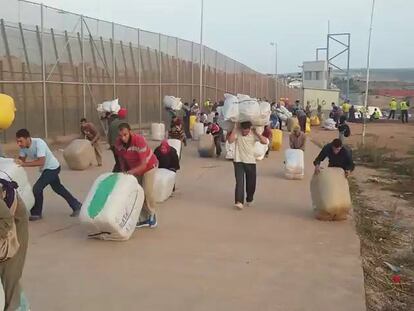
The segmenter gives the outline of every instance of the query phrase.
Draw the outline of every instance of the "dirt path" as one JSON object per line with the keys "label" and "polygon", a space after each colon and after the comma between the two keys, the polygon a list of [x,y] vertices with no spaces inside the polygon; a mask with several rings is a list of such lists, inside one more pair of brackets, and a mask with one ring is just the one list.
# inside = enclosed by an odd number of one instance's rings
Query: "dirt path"
{"label": "dirt path", "polygon": [[[312,218],[310,194],[308,188],[312,170],[311,161],[319,149],[309,143],[306,160],[306,178],[302,181],[287,181],[282,174],[282,152],[275,152],[258,166],[258,187],[255,206],[241,212],[232,209],[234,179],[231,161],[198,158],[195,145],[185,149],[176,195],[159,207],[159,229],[139,229],[128,242],[121,243],[87,240],[79,221],[68,218],[69,210],[58,197],[48,191],[45,198],[45,220],[30,225],[31,240],[25,272],[24,286],[34,310],[51,311],[95,310],[106,311],[133,310],[208,310],[331,311],[365,310],[365,303],[359,244],[352,221],[337,223],[318,222]],[[106,169],[91,169],[86,172],[73,172],[63,167],[62,180],[81,200],[85,197],[93,180]],[[106,163],[112,163],[108,151],[105,155]],[[32,170],[30,174],[32,179],[38,174]]]}

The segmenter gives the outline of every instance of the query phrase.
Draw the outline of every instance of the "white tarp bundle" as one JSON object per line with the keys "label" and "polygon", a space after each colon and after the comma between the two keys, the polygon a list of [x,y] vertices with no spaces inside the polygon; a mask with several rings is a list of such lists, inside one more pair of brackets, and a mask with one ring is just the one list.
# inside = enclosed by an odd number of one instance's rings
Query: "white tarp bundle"
{"label": "white tarp bundle", "polygon": [[266,143],[268,144],[261,144],[260,142],[256,142],[255,144],[254,151],[254,155],[256,159],[256,160],[260,161],[263,160],[269,147],[269,142]]}
{"label": "white tarp bundle", "polygon": [[201,135],[205,134],[205,128],[203,123],[202,123],[199,122],[194,125],[193,130],[192,137],[193,135],[193,140],[199,140]]}
{"label": "white tarp bundle", "polygon": [[0,158],[0,178],[13,181],[17,183],[18,187],[17,191],[25,205],[27,210],[30,210],[34,205],[35,200],[33,193],[32,188],[25,170],[23,167],[17,165],[14,161],[14,159],[8,158]]}
{"label": "white tarp bundle", "polygon": [[326,119],[323,123],[322,127],[328,130],[337,130],[336,126],[336,122],[331,118],[327,118],[329,119]]}
{"label": "white tarp bundle", "polygon": [[235,143],[230,143],[227,141],[226,140],[225,146],[226,154],[225,158],[229,160],[233,160],[235,155]]}
{"label": "white tarp bundle", "polygon": [[163,100],[164,106],[166,108],[171,109],[175,111],[178,111],[182,109],[183,105],[182,101],[181,103],[181,98],[177,98],[173,96],[165,96]]}
{"label": "white tarp bundle", "polygon": [[318,175],[314,175],[311,181],[311,195],[316,218],[320,220],[345,220],[352,206],[348,181],[342,168],[329,167],[321,170]]}
{"label": "white tarp bundle", "polygon": [[178,157],[180,157],[182,146],[182,142],[180,140],[176,139],[168,139],[168,144],[176,150],[177,152]]}
{"label": "white tarp bundle", "polygon": [[105,173],[97,178],[91,188],[82,206],[80,216],[81,222],[87,225],[90,230],[89,237],[98,238],[104,240],[129,240],[136,227],[144,200],[144,191],[134,176],[120,173]]}
{"label": "white tarp bundle", "polygon": [[69,168],[73,170],[84,170],[90,167],[94,162],[94,150],[89,140],[83,139],[74,139],[64,150],[63,155],[66,162]]}
{"label": "white tarp bundle", "polygon": [[221,111],[222,117],[219,118],[224,121],[239,122],[251,121],[253,125],[262,126],[267,125],[269,122],[271,111],[269,102],[258,102],[257,99],[251,98],[247,95],[239,94],[236,96],[229,94],[225,94],[225,100],[224,105]]}
{"label": "white tarp bundle", "polygon": [[280,106],[279,108],[276,108],[276,111],[277,115],[281,120],[286,122],[287,120],[293,116],[291,112],[284,106]]}
{"label": "white tarp bundle", "polygon": [[159,203],[166,201],[172,194],[175,185],[176,179],[176,173],[170,170],[161,168],[162,169],[157,169],[154,179],[154,191],[153,195],[156,202]]}
{"label": "white tarp bundle", "polygon": [[115,100],[106,101],[102,103],[103,104],[98,106],[98,111],[102,110],[103,112],[118,113],[121,108],[119,104],[119,99],[113,99]]}
{"label": "white tarp bundle", "polygon": [[303,179],[304,175],[304,153],[302,150],[298,149],[287,149],[285,152],[285,174],[286,178],[291,179]]}
{"label": "white tarp bundle", "polygon": [[162,141],[165,137],[165,125],[162,123],[152,123],[151,126],[151,136],[152,140],[157,141]]}

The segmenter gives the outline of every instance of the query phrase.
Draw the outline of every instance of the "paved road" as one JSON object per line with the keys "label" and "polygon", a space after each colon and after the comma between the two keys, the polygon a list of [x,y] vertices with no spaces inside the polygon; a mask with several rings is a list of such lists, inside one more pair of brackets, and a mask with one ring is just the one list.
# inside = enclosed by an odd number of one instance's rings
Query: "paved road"
{"label": "paved road", "polygon": [[[30,246],[24,276],[24,285],[34,311],[63,311],[86,310],[113,311],[125,310],[212,311],[263,311],[354,311],[365,310],[363,279],[359,256],[359,243],[352,222],[332,223],[315,221],[312,216],[309,183],[312,172],[311,162],[318,149],[309,143],[306,159],[306,178],[302,181],[289,181],[282,177],[282,152],[273,152],[270,158],[258,164],[258,188],[254,207],[239,211],[232,209],[234,182],[232,163],[224,160],[198,158],[194,144],[185,150],[176,192],[173,198],[159,206],[159,227],[155,229],[139,229],[128,242],[106,242],[86,239],[86,233],[77,220],[69,218],[70,211],[61,199],[48,190],[45,199],[44,221],[30,224]],[[92,182],[104,169],[94,168],[84,172],[70,171],[63,165],[62,180],[80,199],[84,199]],[[112,163],[109,151],[105,155],[106,164]],[[30,178],[36,178],[37,172],[31,169]]]}

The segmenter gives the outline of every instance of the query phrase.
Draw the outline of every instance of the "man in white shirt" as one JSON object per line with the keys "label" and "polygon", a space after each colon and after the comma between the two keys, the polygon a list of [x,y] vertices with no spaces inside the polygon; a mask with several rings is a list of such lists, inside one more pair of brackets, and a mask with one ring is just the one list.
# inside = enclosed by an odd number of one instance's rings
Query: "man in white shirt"
{"label": "man in white shirt", "polygon": [[81,203],[61,184],[59,176],[60,170],[60,164],[51,151],[45,141],[39,138],[31,138],[29,131],[26,129],[20,129],[16,134],[17,143],[20,148],[19,159],[15,160],[17,164],[23,167],[39,167],[41,174],[39,178],[33,187],[33,192],[35,199],[35,203],[31,211],[30,221],[40,220],[42,217],[43,199],[43,190],[49,185],[52,187],[53,191],[63,197],[67,202],[73,211],[70,217],[74,217],[78,216],[81,208]]}
{"label": "man in white shirt", "polygon": [[236,181],[235,198],[235,207],[240,210],[244,209],[245,189],[244,184],[246,181],[246,198],[247,206],[251,206],[253,202],[256,185],[256,159],[254,154],[255,144],[258,141],[264,145],[268,144],[268,140],[253,128],[251,122],[243,122],[236,125],[228,137],[228,143],[235,143],[234,168]]}

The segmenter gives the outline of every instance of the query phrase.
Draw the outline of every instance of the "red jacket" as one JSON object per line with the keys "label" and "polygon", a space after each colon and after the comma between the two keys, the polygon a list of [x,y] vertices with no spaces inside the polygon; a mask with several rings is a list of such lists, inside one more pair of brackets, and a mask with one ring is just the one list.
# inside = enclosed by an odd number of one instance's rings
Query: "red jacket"
{"label": "red jacket", "polygon": [[148,145],[144,137],[138,134],[133,133],[131,136],[129,145],[125,146],[119,136],[116,141],[115,146],[116,153],[120,161],[121,171],[126,171],[134,168],[140,165],[145,161],[147,162],[147,166],[143,173],[144,174],[150,170],[158,166],[158,161],[152,150]]}

